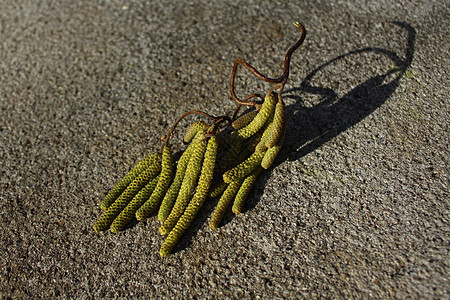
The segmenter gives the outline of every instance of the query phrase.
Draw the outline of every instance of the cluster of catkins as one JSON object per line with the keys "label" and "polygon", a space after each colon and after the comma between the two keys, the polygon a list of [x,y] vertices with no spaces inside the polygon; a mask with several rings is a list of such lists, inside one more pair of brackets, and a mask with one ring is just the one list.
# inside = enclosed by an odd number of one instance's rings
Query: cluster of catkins
{"label": "cluster of catkins", "polygon": [[241,213],[246,199],[255,181],[262,170],[270,167],[282,146],[285,130],[285,107],[281,98],[271,88],[259,110],[249,110],[226,127],[216,123],[208,124],[202,121],[196,121],[189,128],[184,137],[184,143],[190,143],[176,163],[174,163],[170,146],[166,142],[162,147],[161,151],[150,155],[141,161],[109,192],[101,204],[101,209],[105,211],[92,228],[97,232],[110,228],[112,232],[118,232],[135,217],[139,221],[143,220],[156,212],[161,223],[160,233],[167,236],[160,250],[160,255],[164,257],[168,255],[193,220],[206,199],[220,197],[210,220],[210,227],[214,229],[218,227],[224,214],[230,206],[235,214]]}
{"label": "cluster of catkins", "polygon": [[[286,53],[283,74],[277,78],[270,78],[260,73],[252,66],[240,59],[236,59],[233,67],[230,85],[231,96],[237,104],[233,117],[213,117],[203,112],[193,111],[186,113],[179,118],[164,137],[165,141],[160,151],[150,155],[135,166],[107,195],[101,204],[101,208],[105,212],[94,225],[94,230],[98,232],[110,228],[112,232],[118,232],[135,217],[139,221],[143,220],[156,212],[161,223],[160,233],[167,236],[160,250],[160,255],[164,257],[169,254],[195,217],[207,198],[220,198],[210,220],[210,227],[216,230],[230,205],[235,214],[241,213],[252,186],[263,169],[268,169],[274,161],[282,146],[286,129],[285,120],[285,106],[281,96],[282,91],[288,79],[291,54],[304,42],[306,31],[301,23],[293,22],[301,34],[300,38]],[[238,64],[242,65],[260,79],[273,85],[265,97],[255,94],[249,95],[243,100],[239,100],[234,93],[234,81]],[[208,124],[202,121],[196,121],[189,128],[184,137],[184,142],[189,144],[177,162],[174,163],[169,141],[178,122],[190,113],[195,113],[206,116],[213,121]],[[253,107],[239,117],[235,117],[241,106]],[[248,100],[256,97],[263,98],[262,104]]]}

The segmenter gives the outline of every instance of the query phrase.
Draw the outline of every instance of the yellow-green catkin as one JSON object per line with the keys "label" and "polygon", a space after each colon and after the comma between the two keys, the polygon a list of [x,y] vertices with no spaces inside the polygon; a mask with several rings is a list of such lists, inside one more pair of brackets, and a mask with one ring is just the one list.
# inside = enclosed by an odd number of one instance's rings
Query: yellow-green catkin
{"label": "yellow-green catkin", "polygon": [[209,196],[210,198],[214,198],[220,196],[226,188],[228,185],[229,184],[224,182],[222,177],[220,177],[214,182],[210,189]]}
{"label": "yellow-green catkin", "polygon": [[230,205],[239,189],[241,185],[243,180],[241,178],[230,183],[222,195],[214,211],[209,224],[211,229],[217,229],[227,209]]}
{"label": "yellow-green catkin", "polygon": [[205,152],[207,144],[207,140],[205,139],[196,143],[195,147],[191,155],[181,187],[178,195],[174,205],[169,215],[160,228],[160,232],[164,235],[169,233],[175,225],[178,220],[183,213],[190,200],[199,176],[201,171],[203,159]]}
{"label": "yellow-green catkin", "polygon": [[134,179],[117,199],[114,203],[110,205],[103,215],[97,220],[93,227],[96,232],[102,231],[108,229],[114,220],[117,216],[128,204],[143,187],[148,184],[149,181],[158,176],[161,171],[161,164],[159,161],[156,163],[151,165]]}
{"label": "yellow-green catkin", "polygon": [[284,130],[286,120],[285,117],[285,106],[283,102],[279,101],[276,106],[275,111],[274,118],[273,122],[268,131],[266,140],[265,141],[265,145],[268,149],[274,146],[283,133],[283,128]]}
{"label": "yellow-green catkin", "polygon": [[102,210],[107,210],[110,205],[118,198],[127,187],[140,173],[146,169],[151,165],[156,163],[161,159],[161,155],[158,153],[153,153],[143,159],[128,172],[123,178],[106,196],[102,202],[100,206]]}
{"label": "yellow-green catkin", "polygon": [[163,197],[169,186],[170,182],[172,178],[173,168],[172,154],[170,146],[166,145],[163,147],[162,160],[162,168],[160,176],[157,184],[149,199],[136,211],[136,218],[140,221],[146,218],[154,212],[159,206]]}
{"label": "yellow-green catkin", "polygon": [[237,134],[240,138],[244,139],[248,138],[252,136],[261,129],[273,113],[275,109],[276,104],[278,100],[277,94],[273,92],[266,95],[264,103],[262,105],[260,110],[255,118],[246,126],[238,130]]}
{"label": "yellow-green catkin", "polygon": [[172,250],[185,231],[189,226],[203,204],[207,197],[213,176],[218,146],[218,139],[213,135],[208,142],[207,148],[204,156],[204,160],[198,184],[194,195],[183,214],[169,234],[162,246],[160,250],[160,255],[163,257],[167,256]]}
{"label": "yellow-green catkin", "polygon": [[249,139],[245,142],[239,155],[239,156],[235,161],[235,163],[233,167],[237,165],[245,159],[247,158],[255,152],[255,149],[259,142],[260,142],[265,129],[266,125],[264,127]]}
{"label": "yellow-green catkin", "polygon": [[199,141],[194,140],[186,149],[178,160],[175,177],[164,197],[158,212],[158,220],[162,222],[166,220],[171,210],[178,195],[186,170],[188,164],[194,147],[196,142]]}
{"label": "yellow-green catkin", "polygon": [[223,179],[225,183],[230,183],[239,179],[242,179],[250,174],[261,164],[261,160],[263,159],[265,152],[254,152],[253,154],[244,161],[235,167],[230,170],[226,171],[223,175]]}
{"label": "yellow-green catkin", "polygon": [[261,167],[257,167],[252,174],[251,174],[244,179],[236,195],[232,208],[233,213],[238,214],[242,213],[245,202],[251,190],[253,185],[260,174],[262,170],[262,168]]}
{"label": "yellow-green catkin", "polygon": [[110,228],[112,232],[116,233],[120,231],[124,226],[130,222],[135,215],[135,213],[144,202],[149,198],[156,186],[159,179],[160,175],[158,175],[136,194],[136,195],[120,214],[116,217],[112,223]]}
{"label": "yellow-green catkin", "polygon": [[261,135],[256,146],[254,151],[259,152],[263,152],[267,150],[267,146],[266,148],[265,142],[267,139],[268,133],[270,130],[270,129],[272,126],[274,118],[274,117],[273,113],[269,118],[269,119],[260,131],[259,134]]}
{"label": "yellow-green catkin", "polygon": [[247,112],[232,122],[232,127],[236,130],[238,130],[246,126],[255,118],[258,113],[258,111],[257,110],[253,110],[248,112]]}
{"label": "yellow-green catkin", "polygon": [[282,147],[285,135],[285,130],[286,132],[285,126],[282,130],[282,133],[276,144],[272,147],[267,150],[262,160],[261,161],[261,166],[265,169],[269,169],[275,160],[275,159]]}
{"label": "yellow-green catkin", "polygon": [[198,132],[205,130],[207,128],[207,124],[205,122],[201,121],[197,121],[190,125],[190,126],[187,130],[184,136],[184,142],[187,143],[191,142]]}

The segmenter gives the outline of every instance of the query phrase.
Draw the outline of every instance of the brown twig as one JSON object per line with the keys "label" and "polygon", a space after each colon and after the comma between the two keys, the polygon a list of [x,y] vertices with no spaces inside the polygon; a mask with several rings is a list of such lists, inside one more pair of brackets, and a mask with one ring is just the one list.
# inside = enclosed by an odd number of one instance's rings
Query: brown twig
{"label": "brown twig", "polygon": [[246,68],[257,77],[262,80],[269,83],[276,84],[281,84],[279,94],[279,98],[281,102],[281,92],[288,79],[289,75],[289,70],[291,57],[294,51],[302,44],[304,40],[306,35],[306,31],[303,25],[298,22],[292,23],[299,29],[301,34],[300,38],[294,45],[290,47],[286,54],[284,64],[284,69],[282,75],[277,78],[273,79],[266,76],[262,74],[255,68],[240,58],[237,58],[234,63],[230,83],[230,93],[233,99],[238,105],[237,111],[240,106],[254,106],[256,103],[252,101],[247,101],[252,98],[257,97],[263,98],[259,95],[255,94],[248,96],[241,101],[235,94],[234,89],[235,78],[238,65],[242,65]]}

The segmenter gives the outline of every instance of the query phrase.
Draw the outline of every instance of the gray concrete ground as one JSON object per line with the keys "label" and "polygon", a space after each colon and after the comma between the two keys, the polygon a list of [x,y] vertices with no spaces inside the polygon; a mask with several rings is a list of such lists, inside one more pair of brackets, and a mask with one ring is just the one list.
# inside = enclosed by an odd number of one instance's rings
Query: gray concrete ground
{"label": "gray concrete ground", "polygon": [[[449,298],[449,146],[448,111],[449,18],[448,1],[216,1],[197,1],[191,4],[174,1],[0,1],[0,221],[0,289],[2,298],[79,298],[152,297],[199,298]],[[227,216],[225,224],[215,232],[206,225],[214,203],[207,204],[172,256],[161,260],[158,253],[162,241],[155,218],[134,225],[120,234],[95,234],[90,227],[101,214],[99,203],[108,191],[137,161],[158,148],[159,135],[183,112],[199,108],[216,115],[233,108],[227,89],[233,60],[240,56],[270,75],[279,75],[285,51],[298,35],[290,21],[300,20],[308,30],[306,41],[293,57],[291,79],[284,93],[289,115],[287,138],[275,167],[261,176],[242,216]],[[269,87],[240,71],[238,89],[240,93],[261,92]]]}

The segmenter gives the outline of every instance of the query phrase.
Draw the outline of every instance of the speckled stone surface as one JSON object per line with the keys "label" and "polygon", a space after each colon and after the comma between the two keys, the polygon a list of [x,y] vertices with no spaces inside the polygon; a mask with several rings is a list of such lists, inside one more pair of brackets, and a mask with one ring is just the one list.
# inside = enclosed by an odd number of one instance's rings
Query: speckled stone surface
{"label": "speckled stone surface", "polygon": [[[189,4],[180,1],[0,1],[0,224],[0,298],[112,298],[121,297],[197,299],[214,298],[449,298],[449,91],[449,10],[447,1],[196,1]],[[279,76],[284,53],[298,35],[290,21],[302,21],[308,32],[304,45],[293,55],[290,80],[284,91],[288,119],[285,145],[271,170],[262,172],[242,214],[234,218],[229,212],[222,227],[213,232],[207,224],[216,202],[208,201],[171,256],[162,260],[157,252],[163,241],[156,217],[132,225],[118,235],[108,231],[97,235],[91,227],[103,212],[98,208],[103,197],[138,161],[159,148],[159,138],[175,119],[187,110],[201,109],[218,116],[233,109],[228,87],[233,60],[239,56],[271,76]],[[241,70],[237,78],[237,95],[268,91],[268,87]],[[182,122],[176,134],[180,141],[189,122]],[[184,146],[180,143],[173,143],[175,152]]]}

